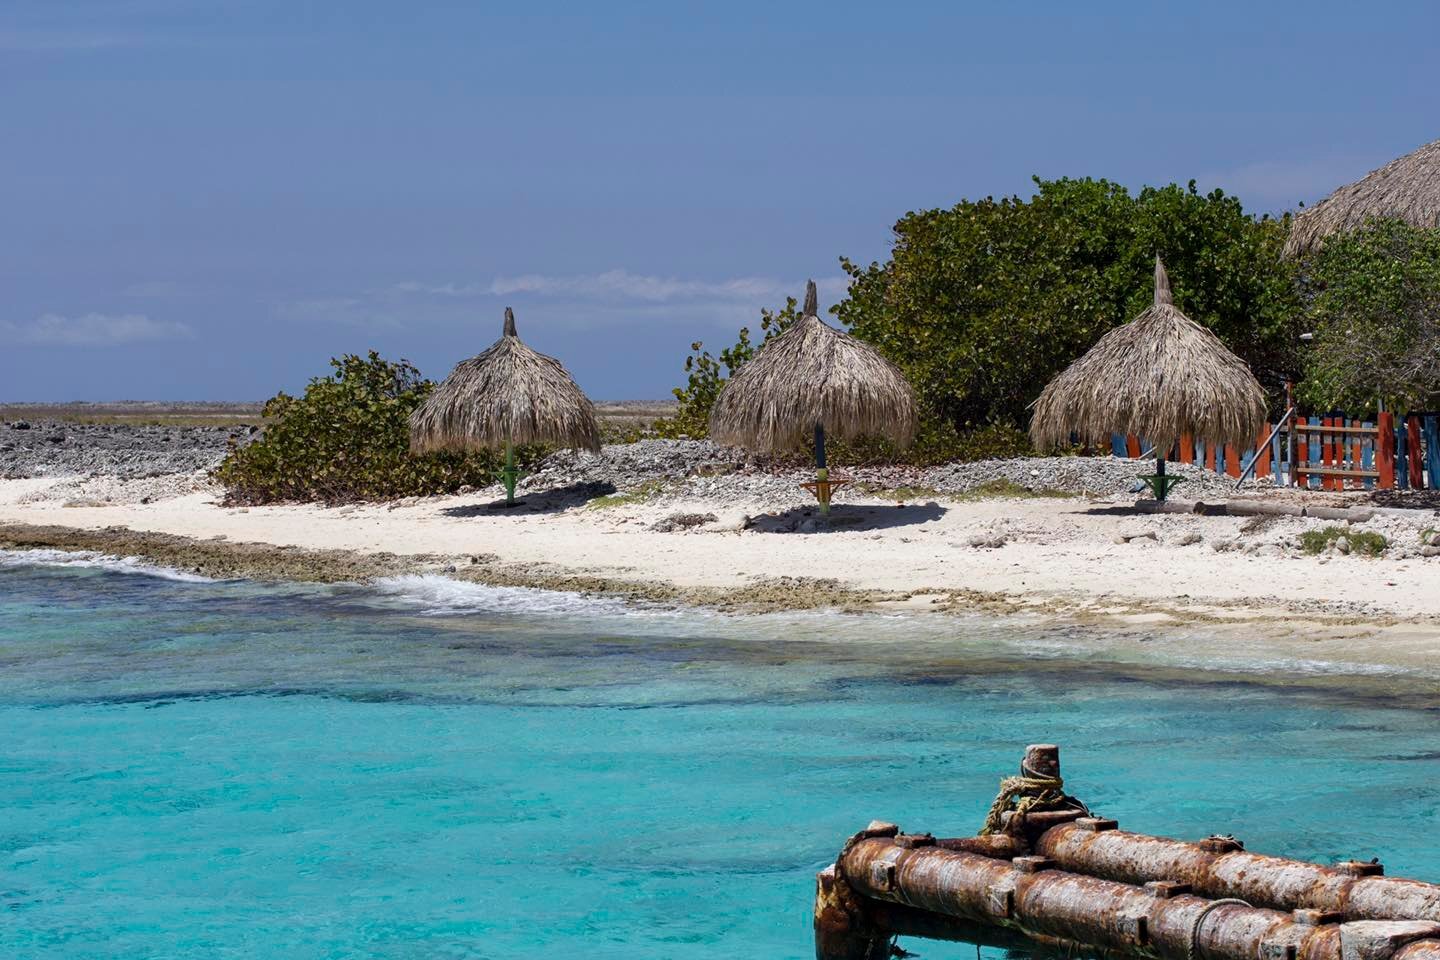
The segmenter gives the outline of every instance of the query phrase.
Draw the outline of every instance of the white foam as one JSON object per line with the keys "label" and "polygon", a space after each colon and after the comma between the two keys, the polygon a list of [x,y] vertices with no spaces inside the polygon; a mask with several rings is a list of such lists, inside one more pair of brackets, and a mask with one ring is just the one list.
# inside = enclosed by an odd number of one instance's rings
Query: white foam
{"label": "white foam", "polygon": [[576,593],[524,587],[498,587],[463,581],[440,575],[400,575],[377,579],[371,584],[374,590],[388,600],[418,609],[425,614],[499,613],[525,615],[558,615],[640,617],[651,618],[677,616],[677,611],[658,608],[638,607],[614,598],[588,596]]}
{"label": "white foam", "polygon": [[47,549],[26,550],[0,550],[0,568],[9,567],[36,566],[87,569],[99,569],[118,573],[150,576],[179,582],[202,583],[217,582],[210,578],[168,567],[151,564],[138,557],[119,557],[88,551],[67,551]]}

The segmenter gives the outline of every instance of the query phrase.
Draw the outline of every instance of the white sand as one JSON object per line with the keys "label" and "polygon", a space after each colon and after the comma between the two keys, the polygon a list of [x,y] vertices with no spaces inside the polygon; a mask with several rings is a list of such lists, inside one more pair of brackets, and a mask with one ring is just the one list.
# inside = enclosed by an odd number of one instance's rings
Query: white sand
{"label": "white sand", "polygon": [[[547,514],[477,511],[477,497],[434,498],[407,505],[379,505],[334,509],[305,505],[237,509],[218,506],[213,491],[146,504],[64,506],[59,500],[35,502],[35,494],[54,480],[0,480],[0,521],[93,528],[116,525],[195,538],[455,557],[487,553],[518,563],[544,563],[566,571],[681,586],[730,587],[780,575],[835,579],[849,587],[932,594],[957,590],[999,594],[1053,610],[1122,611],[1128,605],[1226,615],[1307,613],[1407,621],[1433,629],[1440,620],[1440,558],[1385,559],[1264,555],[1281,549],[1264,545],[1259,553],[1213,550],[1215,540],[1265,544],[1288,541],[1318,521],[1279,519],[1242,535],[1247,520],[1229,517],[1119,515],[1120,505],[1080,500],[992,500],[899,508],[873,500],[857,526],[816,533],[741,531],[742,511],[701,500],[566,510]],[[689,532],[657,533],[648,526],[674,512],[716,512],[720,521]],[[1385,520],[1391,539],[1418,537],[1426,519],[1422,514],[1412,523]],[[972,537],[1006,536],[1005,545],[992,549],[968,545]],[[1116,535],[1152,532],[1159,538],[1115,543]],[[1201,543],[1180,546],[1184,534],[1200,534]]]}
{"label": "white sand", "polygon": [[[1288,548],[1303,529],[1325,525],[1313,520],[1128,514],[1122,504],[1060,499],[1000,499],[900,507],[873,500],[840,508],[836,517],[861,520],[858,527],[813,533],[765,531],[783,524],[757,503],[745,509],[702,500],[572,508],[545,514],[485,510],[483,497],[435,498],[412,503],[332,509],[305,505],[229,509],[218,504],[214,490],[151,503],[65,506],[65,499],[43,500],[50,480],[0,480],[0,522],[93,529],[112,526],[195,538],[356,551],[435,555],[432,569],[466,565],[474,554],[493,554],[518,568],[684,587],[736,588],[782,577],[830,578],[857,590],[894,591],[900,596],[881,605],[907,610],[978,609],[1077,623],[1117,624],[1127,630],[1087,632],[1098,656],[1125,659],[1155,655],[1209,669],[1333,671],[1381,682],[1396,669],[1428,685],[1440,677],[1440,558],[1371,559],[1355,556],[1303,556]],[[1419,513],[1412,519],[1379,518],[1362,526],[1384,532],[1395,543],[1415,543],[1436,518]],[[649,525],[676,512],[715,513],[719,520],[688,532],[656,533]],[[1156,536],[1117,544],[1116,536],[1148,532]],[[1002,547],[972,547],[970,540],[999,538]],[[746,512],[758,518],[757,529],[743,529]],[[808,507],[799,496],[784,509]],[[1216,552],[1215,541],[1238,547]]]}

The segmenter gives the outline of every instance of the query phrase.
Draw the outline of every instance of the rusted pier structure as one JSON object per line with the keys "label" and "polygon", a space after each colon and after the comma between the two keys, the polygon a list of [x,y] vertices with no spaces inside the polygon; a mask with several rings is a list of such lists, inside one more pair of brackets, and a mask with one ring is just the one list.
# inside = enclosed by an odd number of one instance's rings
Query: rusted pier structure
{"label": "rusted pier structure", "polygon": [[815,915],[816,960],[887,960],[898,936],[914,936],[1114,960],[1440,960],[1440,885],[1383,876],[1379,862],[1346,861],[1330,866],[1250,853],[1235,838],[1216,836],[1193,843],[1127,832],[1063,792],[1057,746],[1031,745],[1016,777],[1007,778],[979,836],[949,839],[902,832],[896,825],[876,821],[848,840],[835,863],[818,875]]}

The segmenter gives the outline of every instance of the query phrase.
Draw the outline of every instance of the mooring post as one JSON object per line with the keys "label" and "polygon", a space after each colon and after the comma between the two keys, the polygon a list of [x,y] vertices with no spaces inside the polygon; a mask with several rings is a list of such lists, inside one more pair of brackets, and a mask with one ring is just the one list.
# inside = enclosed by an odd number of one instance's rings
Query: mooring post
{"label": "mooring post", "polygon": [[1060,779],[1060,769],[1059,746],[1052,744],[1032,744],[1027,746],[1021,766],[1021,772],[1023,776],[1045,779]]}

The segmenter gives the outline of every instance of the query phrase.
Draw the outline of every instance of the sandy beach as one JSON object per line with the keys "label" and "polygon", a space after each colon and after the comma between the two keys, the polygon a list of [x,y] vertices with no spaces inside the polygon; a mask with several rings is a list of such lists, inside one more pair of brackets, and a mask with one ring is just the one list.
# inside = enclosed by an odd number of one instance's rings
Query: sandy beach
{"label": "sandy beach", "polygon": [[[331,580],[358,579],[391,573],[431,573],[489,583],[617,594],[639,600],[750,610],[831,606],[846,610],[971,611],[1148,628],[1205,626],[1189,633],[1197,655],[1243,650],[1295,660],[1429,670],[1440,647],[1440,559],[1398,549],[1383,558],[1298,551],[1300,533],[1329,525],[1312,518],[1137,514],[1126,496],[937,496],[902,502],[864,493],[853,495],[822,524],[800,489],[776,503],[784,478],[755,478],[753,499],[701,477],[638,493],[603,496],[533,490],[518,511],[491,508],[494,492],[332,508],[317,505],[225,506],[220,491],[198,475],[165,479],[174,496],[140,494],[158,481],[38,477],[0,481],[0,545],[135,555],[214,576]],[[1381,532],[1392,544],[1417,544],[1436,521],[1431,511],[1387,511],[1353,527]]]}

